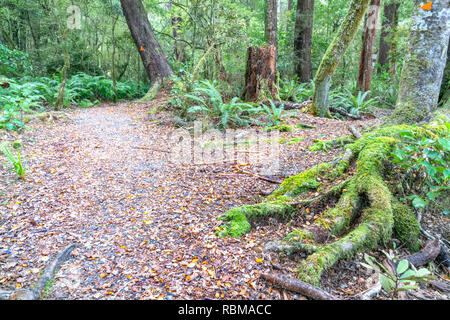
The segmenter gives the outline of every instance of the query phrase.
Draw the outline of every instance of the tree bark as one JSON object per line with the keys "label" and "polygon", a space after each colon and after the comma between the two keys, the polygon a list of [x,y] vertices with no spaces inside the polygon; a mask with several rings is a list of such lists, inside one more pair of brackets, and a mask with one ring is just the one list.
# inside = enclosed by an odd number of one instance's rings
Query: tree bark
{"label": "tree bark", "polygon": [[158,91],[159,87],[163,80],[172,76],[173,75],[173,71],[166,58],[150,24],[144,7],[141,0],[121,0],[121,5],[129,28],[133,39],[138,49],[146,71],[152,85],[152,88],[150,89],[148,98],[150,98]]}
{"label": "tree bark", "polygon": [[403,67],[401,76],[399,94],[395,109],[392,115],[392,119],[393,123],[414,124],[421,122],[432,112],[436,109],[439,97],[440,89],[446,64],[450,30],[448,23],[450,17],[448,0],[437,0],[432,2],[432,8],[430,11],[417,8],[412,20],[411,30],[409,38],[409,46]]}
{"label": "tree bark", "polygon": [[324,56],[314,79],[315,85],[312,110],[317,115],[321,117],[329,117],[329,112],[328,106],[329,102],[329,98],[328,96],[331,82],[331,78],[339,63],[349,46],[357,30],[367,8],[370,0],[352,0],[347,14],[339,28],[332,42],[328,48]]}
{"label": "tree bark", "polygon": [[276,84],[276,48],[272,44],[267,47],[262,47],[258,48],[250,47],[248,50],[248,56],[244,90],[241,94],[241,98],[247,101],[257,101],[261,99],[273,99],[277,100],[278,92]]}
{"label": "tree bark", "polygon": [[314,4],[314,0],[298,0],[297,5],[294,41],[294,48],[296,68],[296,73],[301,83],[302,82],[309,82],[312,78],[311,52],[312,48],[312,32],[313,24]]}
{"label": "tree bark", "polygon": [[396,2],[391,2],[393,3],[386,4],[384,8],[384,17],[382,25],[382,29],[380,37],[378,60],[379,67],[377,71],[380,74],[383,66],[384,68],[389,62],[391,71],[395,71],[395,59],[390,50],[395,48],[391,43],[392,41],[387,39],[396,29],[398,25],[398,20],[399,8],[400,4]]}
{"label": "tree bark", "polygon": [[266,10],[265,15],[266,13],[265,24],[265,38],[268,44],[275,46],[276,53],[278,50],[278,35],[277,26],[278,20],[277,16],[278,10],[278,0],[266,0]]}
{"label": "tree bark", "polygon": [[366,17],[366,21],[363,35],[362,48],[360,59],[360,64],[357,85],[357,90],[365,92],[370,90],[370,87],[373,74],[373,56],[377,32],[377,27],[379,19],[379,15],[381,3],[381,0],[371,0],[369,9]]}

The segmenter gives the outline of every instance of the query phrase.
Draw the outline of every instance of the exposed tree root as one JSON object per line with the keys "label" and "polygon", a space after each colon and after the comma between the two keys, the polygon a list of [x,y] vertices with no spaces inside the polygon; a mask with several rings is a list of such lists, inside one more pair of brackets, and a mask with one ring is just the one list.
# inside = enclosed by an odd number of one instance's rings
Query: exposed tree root
{"label": "exposed tree root", "polygon": [[[323,163],[297,175],[286,179],[264,202],[256,205],[235,208],[225,213],[222,219],[227,222],[222,226],[222,235],[239,236],[251,230],[250,222],[258,221],[260,217],[277,216],[292,218],[302,207],[333,199],[338,199],[335,206],[325,211],[307,228],[293,232],[282,241],[268,243],[267,249],[282,252],[305,252],[309,255],[298,268],[299,279],[319,287],[321,274],[341,259],[350,258],[357,253],[387,244],[395,231],[397,238],[413,250],[418,250],[418,239],[420,226],[409,208],[397,200],[385,181],[386,165],[393,148],[402,138],[401,131],[408,130],[416,135],[433,138],[448,130],[444,125],[417,127],[399,125],[378,129],[364,135],[359,139],[347,145],[345,154],[336,163]],[[351,164],[356,162],[356,171],[354,175],[316,198],[307,200],[298,200],[303,193],[313,190],[321,192],[326,188],[326,181],[333,181],[347,173]]]}
{"label": "exposed tree root", "polygon": [[441,246],[438,239],[434,239],[436,240],[429,241],[426,245],[422,250],[404,258],[405,259],[407,260],[416,267],[424,266],[430,262],[434,261],[438,255],[439,255],[441,250]]}
{"label": "exposed tree root", "polygon": [[41,299],[41,295],[43,290],[49,281],[53,278],[55,273],[61,266],[61,265],[69,259],[73,250],[80,245],[78,244],[70,244],[58,253],[52,261],[46,268],[36,283],[32,288],[28,289],[23,289],[16,291],[6,291],[0,290],[0,300],[14,299],[15,300],[37,300]]}

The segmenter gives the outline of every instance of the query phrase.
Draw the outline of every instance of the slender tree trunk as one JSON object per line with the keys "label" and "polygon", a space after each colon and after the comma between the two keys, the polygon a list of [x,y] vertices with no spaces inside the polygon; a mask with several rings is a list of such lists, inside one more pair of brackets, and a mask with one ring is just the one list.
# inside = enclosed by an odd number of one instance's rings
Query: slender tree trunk
{"label": "slender tree trunk", "polygon": [[63,40],[64,40],[62,44],[64,48],[64,65],[62,71],[62,81],[59,90],[57,99],[55,105],[55,110],[60,110],[64,103],[65,87],[67,80],[67,73],[70,66],[70,58],[68,46],[68,41],[69,29],[66,29],[65,34],[64,32]]}
{"label": "slender tree trunk", "polygon": [[360,59],[360,64],[357,85],[357,90],[365,92],[370,90],[370,87],[373,74],[373,56],[377,32],[379,19],[380,8],[381,4],[381,0],[371,0],[369,9],[366,17],[366,21],[364,30],[363,34],[362,49]]}
{"label": "slender tree trunk", "polygon": [[301,82],[309,82],[312,78],[311,52],[312,48],[312,32],[313,26],[314,4],[314,0],[298,0],[297,6],[294,41],[294,48],[296,68],[296,73]]}
{"label": "slender tree trunk", "polygon": [[312,109],[315,114],[321,117],[325,117],[329,116],[329,111],[328,107],[329,99],[329,91],[331,82],[331,78],[343,56],[350,45],[353,38],[357,31],[361,21],[368,6],[370,0],[352,0],[347,14],[340,26],[332,42],[328,48],[323,58],[315,77],[315,87],[313,99]]}
{"label": "slender tree trunk", "polygon": [[118,101],[117,100],[117,95],[116,78],[116,74],[115,57],[116,49],[115,32],[115,28],[118,18],[119,17],[113,17],[112,26],[112,47],[113,45],[112,52],[112,76],[113,84],[114,98],[114,102]]}
{"label": "slender tree trunk", "polygon": [[172,69],[167,60],[149,22],[146,11],[141,0],[121,0],[121,5],[129,28],[134,41],[138,49],[147,74],[151,82],[152,86],[145,98],[146,99],[152,99],[157,92],[164,79],[170,78],[173,74]]}
{"label": "slender tree trunk", "polygon": [[400,3],[392,2],[393,3],[386,4],[384,8],[384,19],[382,25],[382,29],[380,37],[379,51],[378,60],[379,67],[377,71],[380,74],[383,66],[384,68],[389,62],[390,66],[390,69],[395,71],[395,65],[396,63],[394,57],[390,52],[393,47],[392,40],[387,38],[394,33],[398,25],[398,19],[399,9]]}
{"label": "slender tree trunk", "polygon": [[392,120],[397,123],[412,124],[418,123],[424,120],[436,109],[444,71],[446,64],[450,30],[448,26],[450,16],[450,12],[448,0],[436,0],[432,2],[432,11],[424,10],[418,8],[413,17],[409,39],[409,46],[403,67],[398,98],[395,109],[392,115]]}
{"label": "slender tree trunk", "polygon": [[278,50],[278,37],[277,26],[278,20],[277,16],[278,10],[278,0],[266,0],[266,10],[265,15],[266,13],[265,26],[265,38],[268,44],[275,46],[277,52]]}

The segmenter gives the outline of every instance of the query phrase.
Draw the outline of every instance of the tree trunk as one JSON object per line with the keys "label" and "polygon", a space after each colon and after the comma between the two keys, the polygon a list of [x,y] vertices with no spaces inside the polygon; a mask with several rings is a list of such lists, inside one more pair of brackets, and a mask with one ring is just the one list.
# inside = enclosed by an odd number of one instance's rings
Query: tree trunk
{"label": "tree trunk", "polygon": [[243,91],[240,97],[248,101],[254,101],[270,99],[278,100],[278,91],[276,85],[276,48],[272,44],[267,47],[262,47],[258,48],[250,47],[248,50],[248,56],[246,74],[245,79],[246,83]]}
{"label": "tree trunk", "polygon": [[312,34],[313,22],[314,4],[314,0],[298,0],[297,6],[294,41],[294,48],[296,67],[296,72],[300,81],[303,82],[309,82],[312,78],[311,52],[312,46]]}
{"label": "tree trunk", "polygon": [[391,40],[386,39],[396,30],[398,24],[398,20],[399,8],[400,4],[395,2],[391,2],[393,3],[386,4],[384,8],[384,19],[382,25],[382,31],[381,31],[379,48],[378,63],[380,66],[376,72],[381,73],[382,69],[381,67],[385,67],[389,62],[391,71],[395,71],[395,61],[394,56],[390,54],[391,48]]}
{"label": "tree trunk", "polygon": [[366,21],[363,35],[362,48],[360,59],[360,64],[357,85],[357,90],[365,92],[370,90],[370,87],[373,74],[373,55],[377,32],[377,27],[378,25],[381,0],[371,0],[369,9],[366,17]]}
{"label": "tree trunk", "polygon": [[278,51],[278,37],[277,26],[278,18],[277,20],[278,6],[278,0],[266,0],[266,10],[265,15],[266,13],[265,26],[265,38],[268,44],[274,46],[276,51]]}
{"label": "tree trunk", "polygon": [[329,98],[328,96],[331,82],[331,78],[343,56],[351,43],[352,40],[358,29],[360,23],[368,6],[370,0],[352,0],[347,14],[339,28],[332,42],[328,48],[323,58],[315,77],[315,86],[312,109],[315,114],[321,117],[325,117],[329,116],[329,112],[328,108]]}
{"label": "tree trunk", "polygon": [[146,11],[141,0],[121,0],[121,5],[129,28],[134,41],[138,49],[146,71],[152,85],[145,99],[152,99],[159,89],[159,87],[164,79],[171,77],[173,73],[172,69],[167,60],[149,22]]}
{"label": "tree trunk", "polygon": [[448,0],[437,0],[432,2],[432,10],[423,10],[418,8],[412,19],[411,31],[409,38],[409,46],[401,75],[399,94],[395,109],[392,115],[392,120],[397,123],[410,124],[418,123],[424,120],[437,106],[444,71],[446,64],[450,30],[448,27],[448,21],[450,17]]}
{"label": "tree trunk", "polygon": [[70,30],[68,29],[67,28],[63,36],[63,44],[62,42],[64,53],[64,65],[62,71],[62,81],[59,90],[57,99],[55,103],[55,110],[60,110],[62,107],[64,103],[65,87],[67,80],[67,73],[70,66],[70,58],[68,46],[68,38]]}

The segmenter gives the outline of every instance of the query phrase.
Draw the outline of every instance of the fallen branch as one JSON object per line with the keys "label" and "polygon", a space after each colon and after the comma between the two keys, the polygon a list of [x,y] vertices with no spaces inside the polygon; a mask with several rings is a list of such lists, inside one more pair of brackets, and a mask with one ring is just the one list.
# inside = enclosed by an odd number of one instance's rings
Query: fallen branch
{"label": "fallen branch", "polygon": [[246,174],[253,176],[259,179],[270,183],[277,184],[281,184],[282,182],[283,181],[269,179],[269,178],[262,176],[258,174],[243,170],[239,169],[237,169],[238,171],[243,173]]}
{"label": "fallen branch", "polygon": [[407,260],[416,267],[422,266],[427,264],[430,262],[434,261],[439,254],[441,250],[441,246],[438,239],[437,239],[430,241],[426,244],[425,248],[418,252],[404,258],[405,259]]}
{"label": "fallen branch", "polygon": [[329,110],[335,113],[337,113],[341,115],[349,118],[355,120],[360,120],[363,118],[360,116],[354,115],[347,112],[341,109],[334,107],[330,106],[329,109]]}
{"label": "fallen branch", "polygon": [[[279,108],[282,106],[284,106],[284,110],[288,110],[301,109],[311,104],[313,102],[310,100],[304,102],[299,104],[299,103],[290,102],[282,101],[272,101],[274,105],[278,108]],[[264,100],[266,101],[262,101],[262,103],[269,106],[271,105],[269,100]]]}
{"label": "fallen branch", "polygon": [[287,290],[299,293],[315,300],[338,300],[338,299],[324,290],[299,280],[295,278],[281,275],[265,274],[261,274],[260,277],[273,284]]}

